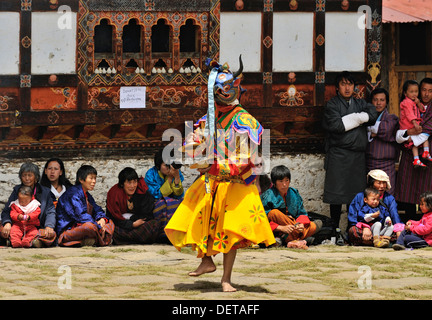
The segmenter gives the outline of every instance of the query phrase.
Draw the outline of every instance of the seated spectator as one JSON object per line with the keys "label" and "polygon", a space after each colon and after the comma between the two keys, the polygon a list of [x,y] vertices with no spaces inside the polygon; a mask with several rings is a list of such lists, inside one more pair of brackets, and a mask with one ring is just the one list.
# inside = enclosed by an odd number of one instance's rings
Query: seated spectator
{"label": "seated spectator", "polygon": [[369,228],[373,237],[373,245],[376,247],[388,247],[390,242],[390,238],[393,232],[393,225],[387,208],[380,203],[380,194],[377,189],[369,187],[364,190],[364,205],[356,212],[358,221],[355,227],[362,228]]}
{"label": "seated spectator", "polygon": [[40,204],[37,200],[33,198],[32,188],[28,186],[21,186],[18,191],[18,199],[12,202],[10,214],[13,222],[10,235],[12,247],[16,248],[20,248],[22,247],[27,248],[31,247],[32,241],[38,232],[37,227],[39,224]]}
{"label": "seated spectator", "polygon": [[46,163],[43,170],[41,181],[40,184],[50,189],[53,195],[54,199],[54,204],[56,207],[57,202],[60,197],[72,184],[66,177],[65,167],[61,159],[57,158],[50,158]]}
{"label": "seated spectator", "polygon": [[148,188],[143,178],[138,176],[137,172],[132,168],[126,167],[118,174],[118,183],[111,188],[107,195],[107,216],[112,219],[115,225],[113,240],[113,244],[138,244],[153,243],[157,240],[158,236],[163,230],[160,229],[158,221],[154,219],[153,213],[154,205],[154,197],[148,192]]}
{"label": "seated spectator", "polygon": [[[164,228],[182,201],[184,194],[184,189],[182,183],[184,179],[180,169],[165,163],[162,156],[163,152],[163,148],[155,154],[154,161],[154,166],[148,170],[145,176],[145,181],[149,189],[148,190],[155,199],[155,207],[153,214],[156,220],[160,221],[162,230]],[[162,236],[167,240],[165,235]]]}
{"label": "seated spectator", "polygon": [[[373,188],[377,189],[380,195],[380,203],[387,211],[393,225],[393,232],[400,233],[403,229],[403,225],[398,214],[397,204],[395,198],[387,192],[391,187],[390,179],[384,171],[376,169],[369,172],[367,176],[367,186]],[[348,233],[349,241],[354,245],[365,245],[369,246],[373,245],[373,235],[371,229],[363,225],[357,225],[360,222],[358,214],[365,203],[364,200],[364,193],[360,192],[355,197],[350,204],[348,214]]]}
{"label": "seated spectator", "polygon": [[182,184],[184,178],[182,173],[180,169],[175,169],[172,165],[166,164],[163,160],[162,156],[163,150],[159,150],[154,157],[154,166],[148,170],[145,176],[145,181],[149,189],[149,191],[156,200],[163,198],[168,197],[176,199],[182,199],[184,195],[184,190]]}
{"label": "seated spectator", "polygon": [[59,199],[57,206],[57,221],[56,230],[59,236],[58,242],[60,246],[91,246],[95,245],[104,246],[111,244],[114,231],[114,223],[106,217],[105,213],[101,207],[97,205],[95,201],[89,192],[95,188],[97,173],[96,169],[88,165],[83,165],[78,170],[76,176],[76,184],[68,189]]}
{"label": "seated spectator", "polygon": [[394,250],[403,250],[407,248],[412,249],[416,249],[426,247],[432,245],[432,192],[426,192],[420,195],[420,209],[423,215],[422,218],[418,221],[409,220],[405,225],[404,230],[402,231],[393,247]]}
{"label": "seated spectator", "polygon": [[276,236],[279,237],[283,244],[288,244],[292,241],[303,240],[318,232],[322,224],[321,220],[311,221],[303,205],[303,201],[297,189],[290,187],[291,174],[289,169],[283,164],[272,169],[271,174],[271,179],[273,186],[262,194],[261,197],[265,212],[266,212],[272,229]]}
{"label": "seated spectator", "polygon": [[38,232],[31,242],[32,247],[49,247],[54,243],[56,236],[54,230],[56,223],[56,216],[54,203],[49,189],[39,184],[40,174],[38,166],[32,163],[28,162],[22,165],[19,171],[19,177],[21,181],[20,185],[15,186],[1,214],[1,219],[2,227],[0,227],[0,234],[3,239],[9,239],[12,224],[11,213],[11,202],[18,200],[18,191],[22,185],[31,187],[33,196],[40,204],[40,210]]}

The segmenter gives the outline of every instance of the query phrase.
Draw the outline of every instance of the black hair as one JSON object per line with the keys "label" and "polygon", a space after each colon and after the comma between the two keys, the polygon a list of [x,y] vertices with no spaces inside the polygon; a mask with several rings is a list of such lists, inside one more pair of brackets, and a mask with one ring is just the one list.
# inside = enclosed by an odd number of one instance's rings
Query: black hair
{"label": "black hair", "polygon": [[370,95],[370,99],[373,100],[374,96],[378,94],[383,94],[381,93],[385,94],[387,105],[389,104],[389,93],[386,89],[382,88],[377,88],[373,90]]}
{"label": "black hair", "polygon": [[425,203],[426,207],[430,210],[432,210],[432,192],[425,192],[420,195],[420,200],[423,200]]}
{"label": "black hair", "polygon": [[353,76],[350,72],[346,71],[344,71],[336,75],[335,82],[336,91],[338,91],[339,87],[339,83],[344,79],[353,84],[356,86],[356,82]]}
{"label": "black hair", "polygon": [[420,89],[424,83],[429,84],[431,84],[432,86],[432,78],[427,77],[423,79],[420,83]]}
{"label": "black hair", "polygon": [[374,185],[375,181],[379,181],[374,178],[370,176],[368,176],[367,179],[367,188],[374,188]]}
{"label": "black hair", "polygon": [[89,165],[82,165],[78,170],[76,174],[76,180],[75,184],[77,185],[81,184],[80,180],[81,180],[85,181],[88,175],[92,174],[97,175],[97,172],[95,168]]}
{"label": "black hair", "polygon": [[162,155],[163,153],[163,149],[161,149],[157,151],[154,157],[154,164],[157,169],[160,170],[162,163],[164,163]]}
{"label": "black hair", "polygon": [[138,180],[138,178],[139,178],[137,173],[134,168],[128,167],[127,167],[120,171],[120,172],[118,176],[118,185],[121,189],[122,188],[124,187],[124,183],[125,181]]}
{"label": "black hair", "polygon": [[175,157],[175,153],[173,149],[171,149],[169,154],[169,158],[164,160],[163,154],[165,148],[158,150],[154,157],[154,164],[157,169],[160,170],[162,164],[164,163],[169,166],[171,166],[176,169],[180,169],[182,166],[181,161],[181,159],[179,163],[174,157]]}
{"label": "black hair", "polygon": [[259,176],[259,185],[261,190],[261,194],[265,192],[267,190],[272,186],[272,183],[268,175],[264,173]]}
{"label": "black hair", "polygon": [[21,185],[18,190],[18,194],[21,194],[27,196],[32,196],[33,192],[33,189],[29,186]]}
{"label": "black hair", "polygon": [[289,178],[287,179],[291,180],[291,175],[290,171],[287,167],[283,165],[279,165],[279,166],[274,167],[271,172],[271,180],[273,184],[275,184],[277,180],[282,180],[285,178]]}
{"label": "black hair", "polygon": [[46,162],[43,170],[41,179],[40,184],[46,187],[51,188],[51,183],[48,178],[45,172],[50,162],[57,162],[59,165],[62,172],[62,173],[59,177],[59,184],[65,186],[66,188],[72,185],[72,184],[66,177],[65,167],[63,162],[61,159],[57,158],[51,158]]}
{"label": "black hair", "polygon": [[377,195],[379,195],[379,191],[376,189],[372,187],[367,187],[364,191],[364,197],[366,198],[370,195],[372,194]]}
{"label": "black hair", "polygon": [[408,80],[403,84],[402,93],[400,98],[400,102],[402,102],[406,97],[405,93],[410,85],[417,85],[420,90],[420,87],[417,81],[413,80]]}

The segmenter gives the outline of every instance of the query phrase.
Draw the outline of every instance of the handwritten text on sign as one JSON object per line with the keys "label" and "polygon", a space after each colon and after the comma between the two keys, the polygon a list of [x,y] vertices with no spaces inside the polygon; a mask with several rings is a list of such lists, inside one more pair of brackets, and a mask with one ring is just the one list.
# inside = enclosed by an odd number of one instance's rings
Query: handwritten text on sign
{"label": "handwritten text on sign", "polygon": [[146,106],[146,87],[140,87],[136,86],[138,87],[121,87],[120,90],[120,108],[145,108]]}

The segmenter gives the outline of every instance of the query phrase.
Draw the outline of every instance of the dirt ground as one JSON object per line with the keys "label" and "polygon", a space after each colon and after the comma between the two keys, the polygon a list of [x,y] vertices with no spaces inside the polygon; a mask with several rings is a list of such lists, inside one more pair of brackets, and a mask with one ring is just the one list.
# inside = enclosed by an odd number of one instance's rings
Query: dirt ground
{"label": "dirt ground", "polygon": [[432,248],[409,251],[395,251],[391,249],[325,245],[311,247],[307,250],[280,248],[258,249],[243,249],[238,252],[233,274],[233,285],[239,290],[234,293],[221,293],[220,280],[222,273],[222,255],[215,256],[216,272],[196,278],[189,277],[187,273],[195,269],[199,261],[189,247],[180,252],[169,245],[133,245],[125,246],[70,248],[20,249],[0,248],[0,300],[109,300],[116,299],[161,300],[283,300],[387,299],[432,299]]}

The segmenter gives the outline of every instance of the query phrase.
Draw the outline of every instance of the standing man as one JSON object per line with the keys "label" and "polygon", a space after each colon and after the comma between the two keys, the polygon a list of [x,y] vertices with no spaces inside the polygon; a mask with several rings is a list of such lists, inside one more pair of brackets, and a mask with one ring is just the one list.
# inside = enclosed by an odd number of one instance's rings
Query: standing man
{"label": "standing man", "polygon": [[325,180],[323,201],[330,204],[330,211],[331,217],[336,227],[339,226],[339,222],[342,208],[342,204],[347,204],[347,209],[354,196],[366,188],[366,166],[365,153],[368,142],[367,133],[367,126],[375,123],[378,115],[375,107],[362,99],[354,99],[354,90],[356,83],[351,73],[345,71],[337,75],[335,83],[337,95],[327,102],[324,110],[323,127],[327,132],[325,147],[326,154],[325,161],[325,167],[326,173]]}
{"label": "standing man", "polygon": [[[415,218],[416,212],[416,205],[419,201],[420,194],[424,192],[432,190],[432,166],[422,169],[416,169],[412,166],[413,158],[412,151],[402,147],[402,152],[395,189],[395,199],[404,206],[406,214],[401,216],[402,220],[407,221]],[[420,124],[420,131],[414,128],[407,130],[399,130],[396,139],[398,143],[403,143],[409,140],[409,136],[424,133],[432,135],[432,78],[424,78],[420,84],[420,98],[426,109],[425,113],[422,116],[422,120]],[[431,136],[428,140],[431,141]]]}

